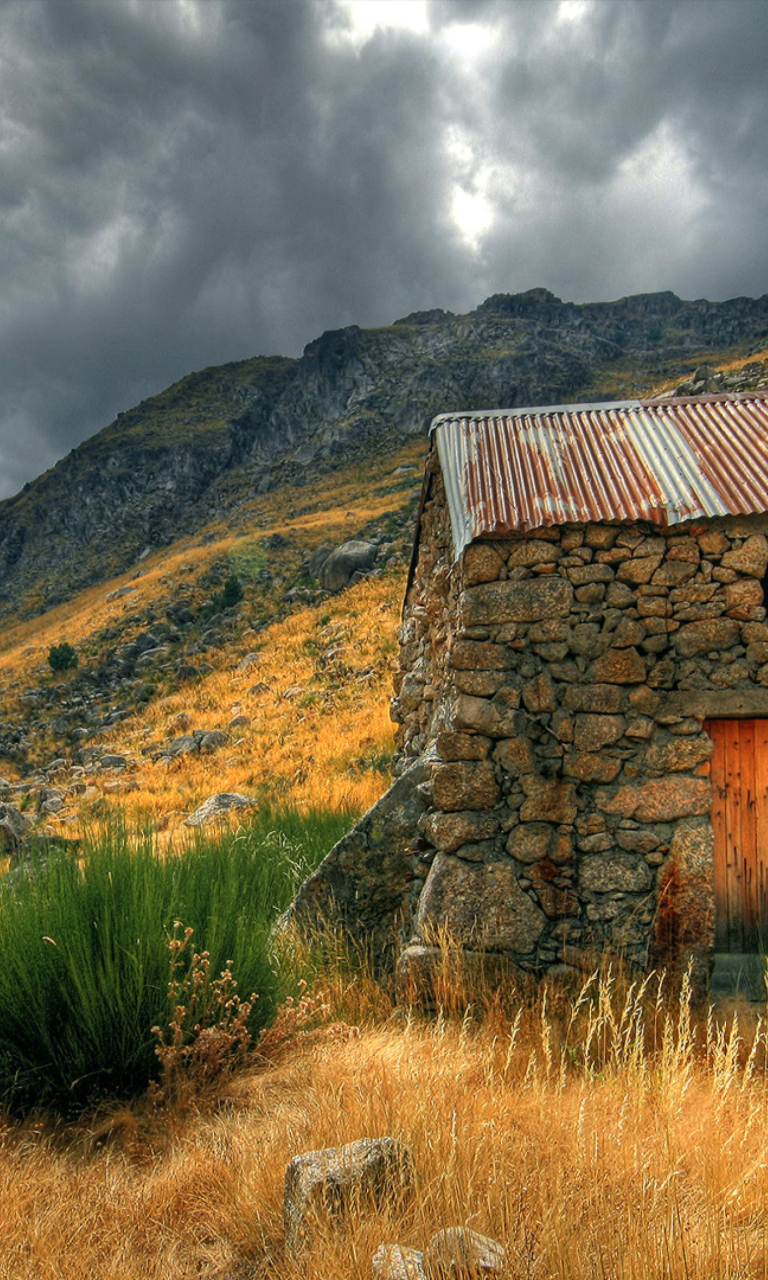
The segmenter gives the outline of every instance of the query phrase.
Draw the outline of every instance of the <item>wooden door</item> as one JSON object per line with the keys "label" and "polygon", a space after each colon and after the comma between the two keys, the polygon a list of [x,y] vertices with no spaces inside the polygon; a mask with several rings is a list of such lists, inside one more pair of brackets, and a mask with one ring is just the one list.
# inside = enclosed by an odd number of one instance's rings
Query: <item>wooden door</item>
{"label": "wooden door", "polygon": [[715,746],[711,764],[713,792],[712,820],[714,831],[715,951],[768,953],[768,720],[712,720],[705,727]]}

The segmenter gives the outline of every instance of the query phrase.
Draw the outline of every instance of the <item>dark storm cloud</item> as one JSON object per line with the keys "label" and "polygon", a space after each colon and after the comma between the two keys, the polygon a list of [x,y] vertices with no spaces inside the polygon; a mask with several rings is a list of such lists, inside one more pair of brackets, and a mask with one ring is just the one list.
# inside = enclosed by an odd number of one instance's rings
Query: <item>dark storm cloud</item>
{"label": "dark storm cloud", "polygon": [[408,0],[390,8],[396,23],[362,31],[339,0],[0,0],[0,373],[0,493],[8,493],[128,406],[196,367],[262,352],[294,353],[326,327],[387,322],[418,307],[470,308],[489,292],[543,285],[577,301],[670,287],[685,296],[755,294],[768,290],[768,264],[763,232],[768,194],[768,100],[763,0],[601,0],[584,4],[544,0],[434,0],[426,9],[429,24],[401,24]]}

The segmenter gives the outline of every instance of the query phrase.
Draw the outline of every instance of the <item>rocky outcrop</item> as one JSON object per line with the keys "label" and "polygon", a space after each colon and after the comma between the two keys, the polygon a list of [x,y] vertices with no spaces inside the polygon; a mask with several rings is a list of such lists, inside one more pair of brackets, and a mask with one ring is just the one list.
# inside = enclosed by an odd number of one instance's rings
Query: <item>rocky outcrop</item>
{"label": "rocky outcrop", "polygon": [[352,540],[344,543],[322,559],[318,572],[319,583],[324,589],[332,593],[338,592],[365,575],[374,565],[379,550],[376,544],[360,540]]}
{"label": "rocky outcrop", "polygon": [[702,353],[767,340],[768,298],[685,302],[668,293],[643,295],[610,303],[575,305],[540,289],[517,295],[496,294],[467,316],[438,311],[418,312],[385,329],[362,330],[356,326],[324,334],[306,347],[301,359],[259,358],[197,373],[124,414],[0,508],[0,613],[40,611],[89,584],[123,572],[143,554],[228,513],[244,500],[288,482],[300,484],[320,472],[400,445],[405,437],[423,431],[436,413],[459,409],[602,399],[612,368],[636,371],[633,391],[647,391],[663,377],[678,375],[688,361],[699,386]]}
{"label": "rocky outcrop", "polygon": [[379,970],[391,969],[398,939],[409,935],[413,912],[426,871],[418,838],[419,822],[429,802],[429,763],[418,760],[398,778],[385,794],[333,848],[313,874],[301,886],[291,907],[282,919],[283,927],[292,923],[305,932],[340,927],[358,941],[365,938],[374,964]]}

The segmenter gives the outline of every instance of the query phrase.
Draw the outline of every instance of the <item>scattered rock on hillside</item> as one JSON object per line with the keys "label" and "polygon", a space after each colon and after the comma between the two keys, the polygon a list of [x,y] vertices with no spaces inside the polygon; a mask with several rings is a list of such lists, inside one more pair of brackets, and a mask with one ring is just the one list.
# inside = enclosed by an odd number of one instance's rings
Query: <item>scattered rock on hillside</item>
{"label": "scattered rock on hillside", "polygon": [[332,546],[324,544],[317,548],[310,558],[307,564],[307,568],[312,577],[319,579],[321,569],[332,553],[334,549]]}
{"label": "scattered rock on hillside", "polygon": [[254,651],[246,654],[238,664],[236,670],[244,672],[260,662],[260,654]]}
{"label": "scattered rock on hillside", "polygon": [[250,719],[247,715],[240,713],[234,715],[227,725],[228,730],[232,730],[244,727],[251,723]]}
{"label": "scattered rock on hillside", "polygon": [[372,1258],[372,1274],[375,1280],[427,1280],[424,1264],[424,1254],[418,1250],[398,1245],[387,1245],[381,1244]]}
{"label": "scattered rock on hillside", "polygon": [[308,1220],[317,1215],[337,1216],[353,1205],[357,1209],[364,1200],[376,1203],[388,1198],[404,1198],[413,1192],[414,1174],[412,1158],[406,1148],[392,1137],[374,1139],[364,1138],[345,1146],[307,1152],[292,1159],[286,1170],[283,1206],[287,1248],[295,1249],[306,1240],[308,1233]]}
{"label": "scattered rock on hillside", "polygon": [[464,1227],[453,1227],[438,1231],[431,1239],[425,1251],[425,1264],[428,1274],[449,1277],[473,1277],[498,1275],[503,1271],[505,1260],[505,1249],[499,1242]]}
{"label": "scattered rock on hillside", "polygon": [[105,769],[111,768],[116,769],[125,769],[127,765],[126,757],[120,754],[110,753],[106,753],[99,759],[99,764],[100,768]]}
{"label": "scattered rock on hillside", "polygon": [[344,543],[329,554],[320,568],[318,576],[320,584],[327,591],[338,592],[350,584],[357,574],[362,576],[372,569],[378,552],[378,547],[375,543],[353,540]]}
{"label": "scattered rock on hillside", "polygon": [[19,809],[12,805],[3,803],[0,807],[0,850],[7,854],[15,853],[20,843],[31,829],[32,823]]}
{"label": "scattered rock on hillside", "polygon": [[207,800],[196,810],[185,819],[185,825],[192,826],[200,826],[219,818],[230,810],[252,808],[257,807],[257,801],[253,798],[237,793],[218,793]]}

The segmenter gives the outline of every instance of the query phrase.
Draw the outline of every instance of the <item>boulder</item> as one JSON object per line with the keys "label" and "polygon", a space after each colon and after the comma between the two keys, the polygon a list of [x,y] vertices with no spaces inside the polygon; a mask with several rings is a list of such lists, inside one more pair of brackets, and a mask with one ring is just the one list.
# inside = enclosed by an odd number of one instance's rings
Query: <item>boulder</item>
{"label": "boulder", "polygon": [[387,1245],[381,1244],[372,1258],[372,1275],[375,1280],[427,1280],[424,1264],[424,1254],[418,1250],[398,1245]]}
{"label": "boulder", "polygon": [[334,549],[328,545],[320,545],[314,552],[310,558],[307,567],[310,575],[316,579],[319,579],[320,571]]}
{"label": "boulder", "polygon": [[17,850],[20,843],[32,828],[32,823],[20,810],[11,804],[3,803],[0,807],[0,852],[7,854],[14,854]]}
{"label": "boulder", "polygon": [[318,578],[323,589],[332,592],[337,592],[349,585],[351,580],[356,573],[364,574],[372,569],[378,552],[377,545],[368,541],[352,540],[343,544],[330,553],[319,569]]}
{"label": "boulder", "polygon": [[414,1174],[412,1158],[406,1148],[392,1137],[364,1138],[344,1146],[307,1152],[292,1159],[286,1170],[283,1205],[287,1249],[296,1250],[309,1237],[312,1220],[338,1218],[346,1211],[355,1210],[366,1204],[375,1205],[385,1202],[402,1203],[410,1197],[414,1188]]}
{"label": "boulder", "polygon": [[458,945],[467,948],[528,953],[534,949],[546,923],[544,915],[520,887],[512,866],[502,863],[468,863],[452,855],[437,853],[420,898],[417,919],[417,934],[429,944],[444,931]]}
{"label": "boulder", "polygon": [[237,793],[218,793],[210,798],[185,819],[185,825],[192,826],[201,826],[207,822],[216,820],[232,809],[247,809],[256,807],[257,801],[253,798]]}
{"label": "boulder", "polygon": [[313,933],[337,926],[354,939],[365,937],[380,971],[385,971],[391,962],[398,928],[408,928],[413,871],[408,851],[419,830],[419,823],[429,802],[425,789],[431,772],[429,764],[420,758],[395,781],[385,794],[332,849],[317,869],[301,886],[293,903],[277,926],[283,928],[292,923],[302,932]]}
{"label": "boulder", "polygon": [[184,734],[170,741],[165,751],[172,757],[176,757],[184,754],[196,752],[198,749],[198,743],[194,736],[188,734]]}
{"label": "boulder", "polygon": [[425,1267],[430,1277],[471,1277],[500,1275],[504,1270],[506,1252],[503,1246],[495,1240],[464,1227],[451,1227],[439,1231],[432,1236],[425,1251]]}

